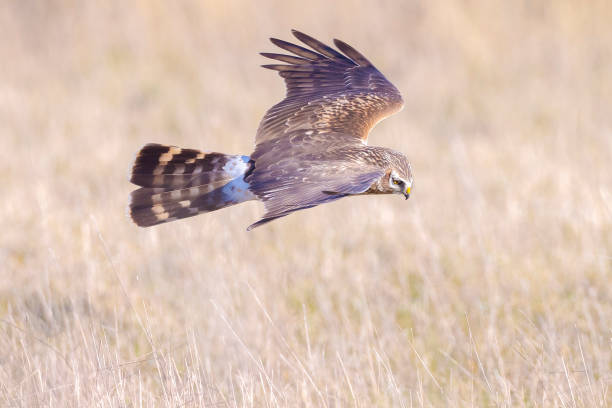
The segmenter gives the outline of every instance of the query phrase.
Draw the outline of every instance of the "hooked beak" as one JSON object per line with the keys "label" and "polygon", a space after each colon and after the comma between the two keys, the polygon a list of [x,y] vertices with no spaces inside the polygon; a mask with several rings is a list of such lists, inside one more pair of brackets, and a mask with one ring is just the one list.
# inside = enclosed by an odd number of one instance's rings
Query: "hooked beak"
{"label": "hooked beak", "polygon": [[409,198],[411,190],[411,188],[409,185],[404,193],[404,194],[406,201]]}

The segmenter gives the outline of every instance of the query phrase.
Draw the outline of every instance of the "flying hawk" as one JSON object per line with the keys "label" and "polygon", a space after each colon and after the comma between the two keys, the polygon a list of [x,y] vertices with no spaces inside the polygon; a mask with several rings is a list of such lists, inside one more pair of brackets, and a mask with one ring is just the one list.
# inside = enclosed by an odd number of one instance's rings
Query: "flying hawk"
{"label": "flying hawk", "polygon": [[157,144],[147,144],[139,152],[132,169],[131,182],[141,187],[131,193],[130,216],[137,225],[146,227],[208,212],[250,200],[259,200],[264,203],[266,212],[262,219],[249,226],[249,230],[296,211],[312,207],[352,195],[394,193],[409,197],[413,183],[411,166],[405,155],[392,149],[367,145],[367,138],[370,131],[378,122],[403,108],[403,100],[398,90],[360,53],[342,41],[335,39],[336,50],[301,32],[293,30],[293,35],[310,49],[274,38],[270,42],[291,54],[261,53],[265,57],[287,63],[262,66],[279,72],[286,82],[286,98],[271,108],[264,116],[257,131],[254,152],[249,156],[224,154]]}

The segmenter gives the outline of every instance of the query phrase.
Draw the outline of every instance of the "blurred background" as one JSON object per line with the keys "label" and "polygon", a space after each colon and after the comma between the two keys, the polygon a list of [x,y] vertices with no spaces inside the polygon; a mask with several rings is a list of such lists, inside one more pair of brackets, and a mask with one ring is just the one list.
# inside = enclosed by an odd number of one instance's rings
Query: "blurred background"
{"label": "blurred background", "polygon": [[[0,400],[2,406],[364,406],[611,406],[612,363],[612,5],[606,1],[369,1],[249,2],[137,0],[133,1],[19,0],[0,3],[0,182],[5,196],[0,202]],[[248,233],[244,229],[264,212],[261,204],[254,202],[150,229],[138,229],[126,215],[129,167],[142,144],[156,142],[220,152],[250,154],[260,117],[284,95],[284,84],[274,73],[257,67],[268,62],[257,52],[276,50],[267,37],[290,40],[293,27],[328,43],[339,37],[366,55],[403,92],[405,110],[376,126],[369,143],[404,151],[413,163],[416,189],[408,202],[393,196],[351,198],[294,214]]]}

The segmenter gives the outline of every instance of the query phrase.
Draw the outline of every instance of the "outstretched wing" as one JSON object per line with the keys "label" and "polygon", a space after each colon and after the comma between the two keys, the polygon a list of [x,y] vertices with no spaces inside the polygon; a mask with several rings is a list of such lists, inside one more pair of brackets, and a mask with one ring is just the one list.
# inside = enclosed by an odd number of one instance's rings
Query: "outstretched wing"
{"label": "outstretched wing", "polygon": [[342,160],[321,162],[303,160],[303,161],[288,161],[277,167],[269,168],[259,173],[250,184],[257,185],[263,193],[258,197],[264,201],[266,213],[261,220],[250,226],[249,230],[278,218],[285,216],[293,212],[333,201],[349,195],[361,194],[367,191],[374,182],[384,174],[384,170],[373,166],[363,166]]}
{"label": "outstretched wing", "polygon": [[[274,199],[266,203],[266,214],[258,221],[247,228],[249,230],[299,210],[310,208],[342,198],[349,195],[360,194],[364,192],[370,187],[373,182],[381,176],[383,172],[378,170],[374,170],[368,173],[357,173],[347,179],[347,177],[331,179],[327,177],[318,180],[317,174],[311,170],[311,178],[310,182],[294,183],[286,186],[284,191]],[[330,190],[322,189],[320,187],[329,188]]]}
{"label": "outstretched wing", "polygon": [[402,109],[403,102],[399,91],[363,55],[347,44],[335,38],[334,43],[340,52],[301,32],[293,30],[294,36],[313,50],[280,40],[272,37],[271,42],[294,55],[262,53],[263,56],[287,63],[283,64],[262,65],[266,68],[279,71],[279,75],[285,79],[287,90],[286,98],[268,111],[260,124],[256,138],[256,151],[262,142],[282,137],[297,130],[316,130],[320,132],[333,132],[352,136],[366,143],[369,132],[376,123]]}
{"label": "outstretched wing", "polygon": [[251,229],[280,217],[286,216],[292,212],[320,205],[350,195],[365,193],[386,171],[372,161],[363,160],[362,150],[367,147],[355,141],[354,137],[341,134],[299,130],[290,133],[285,137],[266,141],[259,144],[262,148],[258,153],[251,156],[255,166],[246,178],[250,190],[264,202],[266,213],[260,221],[249,227]]}

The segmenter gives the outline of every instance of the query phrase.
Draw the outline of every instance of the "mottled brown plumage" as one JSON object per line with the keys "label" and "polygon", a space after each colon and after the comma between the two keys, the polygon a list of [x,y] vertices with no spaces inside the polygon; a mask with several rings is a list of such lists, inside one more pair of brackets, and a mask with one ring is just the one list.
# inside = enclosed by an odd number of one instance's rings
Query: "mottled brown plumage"
{"label": "mottled brown plumage", "polygon": [[387,148],[367,145],[368,134],[377,122],[402,109],[403,102],[399,92],[362,54],[340,40],[334,40],[336,50],[305,34],[294,30],[295,37],[311,49],[273,38],[272,43],[292,54],[262,53],[265,57],[284,62],[262,66],[279,72],[287,87],[286,98],[271,108],[264,116],[257,131],[255,151],[249,156],[228,155],[160,145],[147,145],[140,152],[133,169],[132,182],[142,187],[132,193],[130,212],[134,221],[142,227],[211,211],[254,198],[264,202],[266,213],[262,219],[249,227],[253,228],[296,211],[332,201],[349,195],[398,193],[408,197],[413,181],[410,164],[403,154]]}

